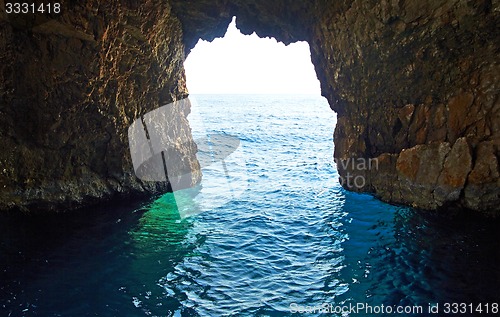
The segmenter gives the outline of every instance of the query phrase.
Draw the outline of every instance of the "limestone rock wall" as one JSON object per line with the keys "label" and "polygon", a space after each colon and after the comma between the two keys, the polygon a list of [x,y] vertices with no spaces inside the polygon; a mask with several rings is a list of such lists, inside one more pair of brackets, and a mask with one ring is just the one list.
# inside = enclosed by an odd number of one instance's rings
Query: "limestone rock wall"
{"label": "limestone rock wall", "polygon": [[[119,193],[130,195],[166,190],[168,184],[139,182],[133,174],[128,153],[126,129],[133,120],[153,109],[187,95],[182,64],[185,56],[200,38],[209,40],[223,35],[233,15],[237,16],[237,25],[246,35],[255,31],[260,36],[272,36],[285,43],[303,40],[310,42],[312,60],[321,83],[322,93],[339,116],[333,140],[341,178],[362,177],[362,187],[344,182],[344,188],[372,193],[386,201],[430,209],[455,206],[494,213],[500,211],[499,142],[500,108],[498,97],[500,1],[430,0],[415,1],[365,0],[266,1],[262,0],[150,0],[138,2],[122,0],[63,1],[63,14],[15,17],[0,14],[0,175],[0,209],[19,208],[68,208],[106,199]],[[176,109],[179,119],[179,133],[190,134],[185,119],[187,110]],[[188,164],[196,171],[195,147],[191,146],[182,151],[193,155]],[[376,159],[376,164],[370,166],[344,163]],[[193,184],[201,175],[194,173]]]}
{"label": "limestone rock wall", "polygon": [[[6,15],[3,10],[0,17],[0,150],[0,209],[43,210],[64,210],[95,203],[120,195],[138,195],[164,191],[168,188],[168,183],[142,183],[133,174],[127,137],[127,128],[132,122],[152,109],[187,96],[183,66],[184,57],[181,24],[172,13],[170,4],[165,1],[93,1],[62,1],[62,14],[42,15]],[[179,134],[191,135],[186,118],[189,109],[173,109],[177,117]],[[198,164],[195,157],[196,147],[187,143],[184,151],[191,159],[189,163],[196,172]],[[193,183],[198,182],[201,176],[199,172],[193,176]]]}
{"label": "limestone rock wall", "polygon": [[[420,1],[368,1],[364,0],[342,1],[205,1],[191,1],[188,14],[180,1],[174,1],[174,7],[185,28],[196,32],[185,32],[185,42],[192,46],[199,37],[207,39],[223,35],[220,21],[227,23],[232,15],[237,16],[237,25],[246,35],[255,31],[259,36],[272,36],[287,44],[299,40],[307,40],[311,48],[311,57],[321,84],[322,93],[339,116],[334,136],[336,161],[338,169],[345,188],[362,192],[371,192],[385,201],[406,204],[427,209],[438,209],[444,207],[458,207],[495,213],[500,210],[499,146],[500,104],[498,99],[499,65],[499,1],[424,0]],[[198,11],[211,13],[209,18],[200,20],[194,19]],[[357,162],[375,159],[377,163],[369,168]],[[346,181],[360,176],[356,184]],[[203,21],[209,21],[208,26],[203,27]]]}
{"label": "limestone rock wall", "polygon": [[337,12],[325,10],[312,36],[320,40],[310,41],[317,72],[322,82],[322,91],[339,117],[335,133],[335,157],[339,160],[358,158],[380,158],[379,167],[366,170],[350,166],[346,169],[338,167],[342,177],[361,175],[367,180],[365,185],[345,184],[348,189],[372,192],[386,201],[407,204],[427,209],[435,209],[448,206],[457,206],[486,211],[500,211],[500,183],[498,163],[500,140],[500,104],[498,98],[500,68],[498,63],[499,49],[499,1],[359,1],[349,2],[349,7]]}

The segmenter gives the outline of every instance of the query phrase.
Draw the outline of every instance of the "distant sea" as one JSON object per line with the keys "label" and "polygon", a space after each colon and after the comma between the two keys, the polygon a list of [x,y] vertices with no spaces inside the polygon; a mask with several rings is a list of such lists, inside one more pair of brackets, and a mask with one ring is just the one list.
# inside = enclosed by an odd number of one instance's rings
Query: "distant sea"
{"label": "distant sea", "polygon": [[[391,315],[424,316],[478,316],[478,307],[493,314],[500,301],[500,273],[499,222],[466,215],[452,218],[445,215],[386,204],[369,195],[348,192],[341,188],[333,159],[333,134],[336,118],[323,97],[303,95],[197,95],[191,97],[193,104],[192,122],[194,138],[198,140],[207,135],[226,135],[239,139],[238,149],[224,160],[203,166],[204,180],[188,194],[166,194],[154,201],[138,203],[123,202],[63,215],[26,216],[0,214],[0,316],[317,316],[330,311],[339,316]],[[467,313],[453,314],[454,304]],[[430,313],[438,307],[440,314]]]}

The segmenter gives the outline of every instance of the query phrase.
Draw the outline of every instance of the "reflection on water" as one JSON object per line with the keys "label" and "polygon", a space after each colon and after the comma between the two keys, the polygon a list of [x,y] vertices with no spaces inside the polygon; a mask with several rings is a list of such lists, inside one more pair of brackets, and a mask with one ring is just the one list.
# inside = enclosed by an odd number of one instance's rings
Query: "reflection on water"
{"label": "reflection on water", "polygon": [[319,305],[326,303],[337,305],[364,303],[371,305],[424,305],[448,302],[496,302],[499,297],[498,283],[500,278],[496,265],[500,259],[497,243],[497,221],[462,218],[454,219],[383,204],[369,196],[347,193],[339,188],[320,195],[331,203],[303,208],[299,205],[292,206],[285,200],[278,203],[241,201],[229,211],[219,210],[181,219],[171,194],[165,195],[147,207],[121,206],[111,212],[102,209],[64,216],[38,218],[1,215],[0,224],[2,245],[0,261],[2,283],[0,287],[0,311],[6,316],[89,316],[98,315],[141,316],[221,316],[238,314],[252,316],[287,316],[290,304]]}
{"label": "reflection on water", "polygon": [[[244,102],[239,97],[229,96],[217,101],[218,110],[232,117],[224,121],[216,114],[204,113],[208,133],[226,131],[242,140],[244,159],[234,161],[233,171],[244,170],[247,186],[238,197],[202,210],[199,198],[225,194],[224,189],[211,193],[204,185],[174,194],[167,194],[146,205],[125,202],[69,214],[29,216],[0,214],[0,316],[290,316],[290,305],[341,305],[364,303],[371,305],[427,305],[431,303],[458,302],[491,303],[500,299],[498,229],[500,221],[469,216],[449,217],[386,204],[370,196],[346,192],[338,184],[336,171],[331,161],[331,112],[325,112],[304,112],[305,105],[321,107],[325,101],[312,98],[277,98],[271,103],[255,97]],[[216,180],[219,170],[208,167],[203,174]],[[209,103],[211,110],[215,102],[212,97],[197,100]],[[232,173],[231,181],[238,180],[238,173]],[[217,124],[214,132],[208,127]]]}
{"label": "reflection on water", "polygon": [[500,259],[500,253],[497,247],[498,234],[496,229],[500,223],[499,220],[479,219],[474,215],[460,215],[450,216],[400,207],[392,207],[381,209],[375,207],[379,202],[369,196],[346,193],[346,204],[350,211],[345,227],[349,234],[349,240],[344,243],[346,254],[346,262],[349,268],[346,272],[355,281],[351,286],[347,302],[363,302],[373,305],[420,305],[427,307],[429,303],[455,302],[460,303],[495,303],[500,299],[500,291],[498,287],[500,280],[500,273],[493,264]]}
{"label": "reflection on water", "polygon": [[179,305],[177,299],[167,296],[166,292],[157,286],[159,276],[164,276],[170,273],[173,266],[183,259],[195,255],[195,246],[202,242],[190,236],[191,221],[180,216],[175,200],[180,198],[178,194],[176,198],[170,193],[164,195],[150,205],[139,220],[137,225],[129,231],[129,239],[132,247],[131,258],[126,271],[131,273],[137,280],[132,283],[127,283],[118,289],[130,297],[133,305],[138,309],[142,310],[146,315],[153,314],[160,316],[165,315],[165,311]]}

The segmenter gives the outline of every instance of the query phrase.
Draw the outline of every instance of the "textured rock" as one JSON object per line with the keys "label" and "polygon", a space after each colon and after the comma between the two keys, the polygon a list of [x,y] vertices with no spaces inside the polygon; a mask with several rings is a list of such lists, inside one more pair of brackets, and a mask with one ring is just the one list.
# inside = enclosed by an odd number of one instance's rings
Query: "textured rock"
{"label": "textured rock", "polygon": [[[322,92],[339,116],[335,132],[335,157],[338,162],[378,159],[376,168],[366,169],[338,164],[340,177],[361,177],[366,181],[360,186],[343,185],[352,190],[373,193],[384,200],[429,209],[455,206],[494,213],[500,211],[499,169],[500,109],[498,94],[500,68],[498,64],[500,9],[499,1],[424,0],[420,1],[356,0],[275,1],[251,0],[148,1],[137,4],[127,1],[93,1],[80,5],[66,6],[63,15],[19,18],[0,17],[0,55],[7,63],[0,64],[1,87],[0,146],[6,150],[0,156],[3,167],[0,176],[0,208],[83,203],[90,197],[100,201],[118,192],[135,193],[163,190],[165,186],[138,182],[132,174],[126,146],[125,129],[130,122],[151,109],[186,95],[182,60],[201,37],[210,40],[223,35],[232,16],[237,16],[237,25],[245,34],[255,32],[260,36],[272,36],[285,43],[308,40]],[[186,115],[179,111],[180,123]],[[188,131],[180,124],[179,129]]]}
{"label": "textured rock", "polygon": [[499,197],[500,179],[499,167],[500,141],[497,139],[493,141],[481,142],[476,148],[475,155],[476,159],[473,168],[468,177],[464,193],[466,207],[473,209],[482,209],[491,211],[498,210]]}
{"label": "textured rock", "polygon": [[[335,158],[391,156],[390,164],[380,164],[378,171],[373,171],[365,187],[357,190],[371,192],[387,201],[407,204],[428,209],[435,209],[445,206],[465,206],[470,209],[487,211],[500,210],[500,188],[496,177],[498,153],[492,146],[482,145],[497,143],[500,137],[499,126],[500,105],[498,99],[499,66],[497,61],[498,49],[499,3],[454,1],[352,1],[346,10],[336,12],[325,10],[316,29],[315,41],[310,41],[317,72],[322,82],[322,91],[339,117],[335,133]],[[485,177],[481,184],[473,185],[474,173],[469,174],[470,168],[479,164],[477,172]],[[390,176],[392,183],[378,181],[379,176]],[[338,168],[341,176],[357,172]]]}
{"label": "textured rock", "polygon": [[454,202],[459,200],[471,169],[472,157],[470,151],[470,147],[465,138],[460,138],[455,143],[446,157],[444,161],[443,168],[440,173],[434,192],[434,199],[440,206],[447,202]]}
{"label": "textured rock", "polygon": [[433,195],[438,182],[438,179],[446,158],[450,151],[450,147],[448,143],[435,143],[427,145],[420,145],[401,151],[396,163],[396,169],[398,173],[398,181],[401,202],[406,203],[410,203],[416,206],[422,206],[423,208],[434,209],[437,204]]}
{"label": "textured rock", "polygon": [[[430,1],[319,1],[196,1],[190,4],[189,15],[181,1],[175,1],[173,6],[185,28],[197,30],[196,35],[185,31],[185,43],[194,43],[199,36],[209,39],[223,34],[217,21],[227,21],[232,14],[237,16],[237,26],[246,34],[254,32],[261,36],[272,36],[285,43],[301,40],[309,41],[311,49],[311,57],[321,84],[322,93],[339,116],[334,136],[336,162],[379,159],[377,170],[353,169],[351,165],[336,164],[342,179],[361,177],[365,180],[364,186],[356,186],[343,181],[343,186],[351,190],[370,192],[389,202],[402,203],[428,209],[454,206],[486,211],[500,211],[500,190],[498,184],[498,152],[492,144],[497,144],[500,137],[500,106],[498,98],[498,86],[500,70],[497,60],[499,44],[500,5],[498,1],[462,1],[452,0]],[[208,27],[204,29],[202,21],[190,18],[199,10],[211,13]]]}
{"label": "textured rock", "polygon": [[[87,1],[83,4],[63,5],[63,13],[45,21],[34,21],[34,15],[3,16],[0,23],[0,51],[2,62],[0,66],[0,147],[2,151],[0,155],[0,209],[29,209],[58,210],[77,207],[105,200],[120,194],[129,196],[147,194],[168,190],[168,183],[140,182],[133,173],[128,146],[127,129],[134,119],[162,105],[187,96],[183,67],[184,49],[180,22],[172,13],[169,4],[163,1],[147,1],[140,4],[122,1]],[[179,134],[190,134],[186,116],[190,109],[172,109],[177,118]],[[195,145],[183,149],[191,159],[189,163],[196,172]],[[199,172],[194,174],[193,184],[201,178]]]}

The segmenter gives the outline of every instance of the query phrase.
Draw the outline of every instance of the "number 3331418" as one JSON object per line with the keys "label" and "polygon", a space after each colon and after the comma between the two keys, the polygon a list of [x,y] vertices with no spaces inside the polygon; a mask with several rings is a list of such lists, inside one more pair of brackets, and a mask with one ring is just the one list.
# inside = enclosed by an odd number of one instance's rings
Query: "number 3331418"
{"label": "number 3331418", "polygon": [[5,5],[5,12],[8,14],[25,14],[32,13],[30,14],[39,13],[53,13],[57,14],[61,13],[61,3],[43,3],[39,4],[31,3],[23,2],[25,3],[15,2],[12,3],[8,2]]}

